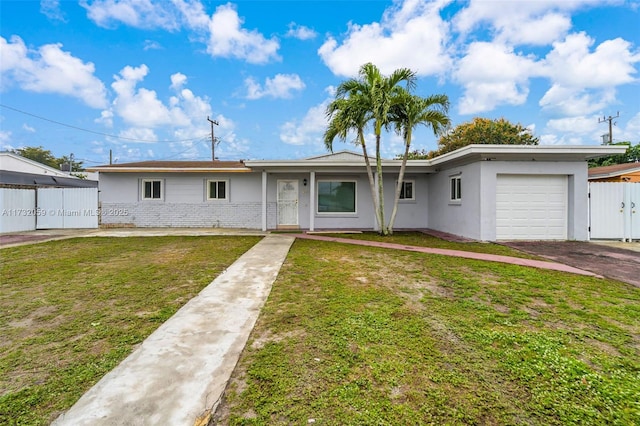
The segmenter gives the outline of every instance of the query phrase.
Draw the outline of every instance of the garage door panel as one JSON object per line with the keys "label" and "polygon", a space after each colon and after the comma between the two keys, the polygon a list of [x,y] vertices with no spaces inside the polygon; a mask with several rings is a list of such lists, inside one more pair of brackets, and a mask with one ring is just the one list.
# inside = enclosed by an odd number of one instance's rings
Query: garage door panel
{"label": "garage door panel", "polygon": [[498,175],[496,191],[496,239],[567,239],[568,176],[558,175]]}

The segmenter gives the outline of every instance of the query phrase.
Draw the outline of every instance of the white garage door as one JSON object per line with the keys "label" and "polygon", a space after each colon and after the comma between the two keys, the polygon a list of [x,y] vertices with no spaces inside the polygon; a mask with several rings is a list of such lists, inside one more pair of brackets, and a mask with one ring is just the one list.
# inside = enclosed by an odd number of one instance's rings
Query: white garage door
{"label": "white garage door", "polygon": [[496,238],[504,240],[567,240],[568,177],[564,175],[497,175],[496,207]]}

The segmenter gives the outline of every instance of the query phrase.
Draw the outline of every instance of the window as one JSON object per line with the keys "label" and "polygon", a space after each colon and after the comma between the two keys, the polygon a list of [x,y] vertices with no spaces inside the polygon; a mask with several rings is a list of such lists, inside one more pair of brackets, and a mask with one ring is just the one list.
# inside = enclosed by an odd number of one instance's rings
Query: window
{"label": "window", "polygon": [[456,177],[451,177],[450,182],[450,200],[453,201],[461,201],[461,177],[459,176],[454,176]]}
{"label": "window", "polygon": [[209,180],[207,183],[207,200],[227,200],[227,181],[220,181]]}
{"label": "window", "polygon": [[162,180],[142,180],[142,198],[145,200],[158,200],[162,199]]}
{"label": "window", "polygon": [[356,213],[356,181],[318,181],[318,213]]}
{"label": "window", "polygon": [[414,189],[414,181],[404,181],[403,179],[403,181],[400,194],[400,200],[415,200]]}

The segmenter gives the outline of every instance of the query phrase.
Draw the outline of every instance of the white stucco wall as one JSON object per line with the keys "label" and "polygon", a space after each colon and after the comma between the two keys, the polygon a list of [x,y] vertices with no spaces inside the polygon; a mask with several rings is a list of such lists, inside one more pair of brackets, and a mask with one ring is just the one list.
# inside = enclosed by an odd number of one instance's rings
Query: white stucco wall
{"label": "white stucco wall", "polygon": [[[588,195],[587,162],[500,161],[482,161],[463,166],[449,168],[429,177],[429,190],[430,198],[428,227],[433,229],[483,241],[496,241],[496,187],[499,174],[548,175],[568,175],[568,208],[567,239],[572,240],[588,240]],[[459,173],[462,180],[462,201],[458,204],[450,202],[450,177]]]}
{"label": "white stucco wall", "polygon": [[[122,173],[101,173],[99,182],[101,210],[101,224],[128,224],[140,227],[206,227],[261,228],[261,192],[260,175],[256,173],[168,173],[164,174]],[[143,200],[141,194],[143,179],[163,180],[163,200]],[[227,180],[228,200],[206,200],[206,184],[207,180]]]}
{"label": "white stucco wall", "polygon": [[[479,240],[481,239],[481,223],[480,218],[482,193],[486,190],[481,179],[481,163],[475,163],[443,170],[428,177],[428,186],[429,198],[427,227],[436,230]],[[462,200],[458,202],[450,202],[450,179],[454,176],[460,176],[462,188]]]}

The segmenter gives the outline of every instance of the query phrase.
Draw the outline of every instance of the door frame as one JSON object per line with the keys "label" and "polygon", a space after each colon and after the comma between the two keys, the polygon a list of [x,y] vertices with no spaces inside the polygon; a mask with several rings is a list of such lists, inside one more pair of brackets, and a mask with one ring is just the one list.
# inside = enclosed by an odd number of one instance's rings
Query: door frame
{"label": "door frame", "polygon": [[[299,229],[299,179],[277,179],[276,188],[276,225],[277,229]],[[280,212],[285,202],[288,203],[295,203],[295,223],[290,223],[284,224],[280,223]],[[295,200],[280,200],[280,185],[285,182],[295,183]]]}

